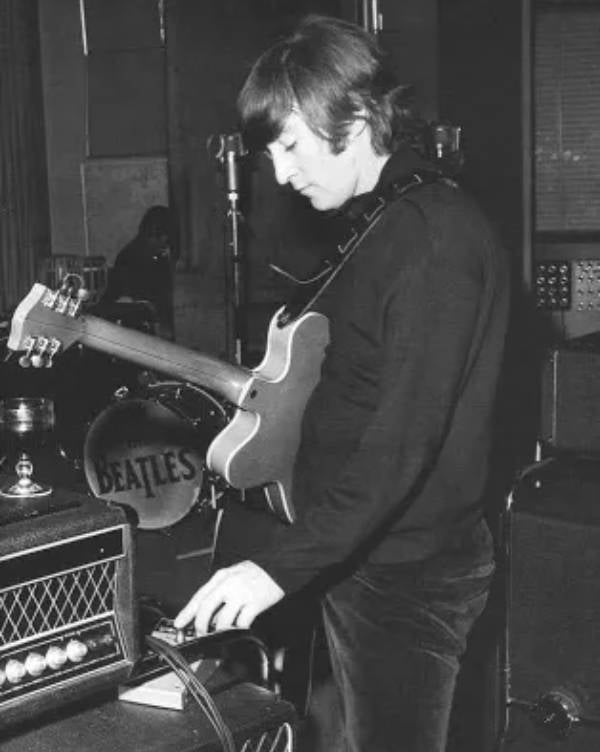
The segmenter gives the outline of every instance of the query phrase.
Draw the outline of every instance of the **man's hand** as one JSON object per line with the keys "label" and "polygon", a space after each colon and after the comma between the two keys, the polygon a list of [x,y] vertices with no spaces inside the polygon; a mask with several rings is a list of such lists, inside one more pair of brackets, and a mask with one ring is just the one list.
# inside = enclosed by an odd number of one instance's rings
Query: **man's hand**
{"label": "man's hand", "polygon": [[193,620],[196,633],[201,634],[235,627],[248,628],[257,616],[283,598],[284,592],[279,586],[262,568],[250,561],[243,561],[233,566],[218,570],[205,585],[198,589],[187,604],[175,618],[174,625],[177,629],[182,629]]}

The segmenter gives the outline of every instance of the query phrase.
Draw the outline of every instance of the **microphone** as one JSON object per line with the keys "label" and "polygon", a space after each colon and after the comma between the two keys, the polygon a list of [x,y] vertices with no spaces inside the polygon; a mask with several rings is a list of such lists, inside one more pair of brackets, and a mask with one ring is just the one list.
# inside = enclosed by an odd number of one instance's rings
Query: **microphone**
{"label": "microphone", "polygon": [[235,133],[225,137],[225,164],[227,188],[228,192],[233,192],[238,193],[239,181],[238,158],[242,156],[246,153],[244,149],[241,133]]}
{"label": "microphone", "polygon": [[209,139],[209,145],[214,144],[217,146],[215,154],[215,158],[225,167],[225,172],[227,188],[227,192],[231,194],[239,192],[239,179],[238,160],[247,154],[247,150],[244,145],[241,133],[235,132],[230,134],[220,134],[213,136]]}

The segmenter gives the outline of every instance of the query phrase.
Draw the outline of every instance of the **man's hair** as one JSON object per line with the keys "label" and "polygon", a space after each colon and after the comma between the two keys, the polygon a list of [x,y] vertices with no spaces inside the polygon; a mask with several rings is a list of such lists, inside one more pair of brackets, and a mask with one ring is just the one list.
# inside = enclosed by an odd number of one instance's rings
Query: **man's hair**
{"label": "man's hair", "polygon": [[350,125],[358,118],[364,119],[371,128],[373,149],[380,154],[391,152],[402,138],[402,121],[409,111],[403,96],[411,87],[399,87],[394,77],[385,65],[384,55],[373,36],[354,24],[338,19],[310,14],[303,20],[289,37],[275,44],[260,56],[254,65],[239,95],[238,104],[246,144],[253,151],[260,150],[279,137],[285,120],[294,109],[298,110],[313,131],[330,142],[334,154],[344,150]]}
{"label": "man's hair", "polygon": [[173,222],[169,208],[161,205],[155,205],[146,210],[140,222],[138,232],[141,235],[148,238],[155,238],[164,235],[171,236]]}
{"label": "man's hair", "polygon": [[146,241],[167,240],[172,257],[176,261],[179,257],[179,236],[175,216],[169,207],[161,205],[154,205],[146,210],[140,222],[137,235],[139,239]]}

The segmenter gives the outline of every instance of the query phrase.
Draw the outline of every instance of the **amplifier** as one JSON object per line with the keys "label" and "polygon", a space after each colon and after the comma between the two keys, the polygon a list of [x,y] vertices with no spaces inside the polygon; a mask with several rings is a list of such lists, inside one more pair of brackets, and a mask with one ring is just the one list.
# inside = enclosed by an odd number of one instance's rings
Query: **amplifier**
{"label": "amplifier", "polygon": [[544,444],[556,450],[584,454],[600,455],[600,341],[595,334],[571,341],[553,349],[547,355],[542,366],[541,392],[540,439]]}
{"label": "amplifier", "polygon": [[558,460],[532,469],[516,487],[507,523],[508,569],[506,622],[507,634],[507,730],[503,752],[595,752],[600,748],[600,653],[598,646],[598,625],[600,618],[600,477],[596,461],[565,463]]}
{"label": "amplifier", "polygon": [[0,729],[108,686],[115,686],[128,677],[138,655],[137,626],[134,609],[132,529],[122,509],[88,497],[55,490],[51,507],[44,513],[12,520],[0,526]]}

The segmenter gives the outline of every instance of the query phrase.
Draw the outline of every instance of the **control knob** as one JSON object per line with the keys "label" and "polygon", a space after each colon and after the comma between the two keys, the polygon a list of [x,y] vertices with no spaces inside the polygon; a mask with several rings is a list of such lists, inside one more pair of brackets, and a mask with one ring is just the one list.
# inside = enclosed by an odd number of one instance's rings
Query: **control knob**
{"label": "control knob", "polygon": [[65,650],[62,646],[55,645],[50,646],[46,652],[46,663],[51,669],[56,670],[62,667],[67,660],[67,655]]}
{"label": "control knob", "polygon": [[45,657],[41,654],[36,652],[32,652],[27,655],[24,666],[27,673],[33,677],[37,677],[41,675],[46,668],[47,665]]}
{"label": "control knob", "polygon": [[18,684],[24,677],[26,673],[25,666],[19,661],[15,659],[9,659],[5,666],[6,679],[13,684]]}
{"label": "control knob", "polygon": [[88,652],[88,648],[85,643],[77,639],[72,639],[67,643],[66,650],[67,659],[74,663],[79,663],[84,659]]}

